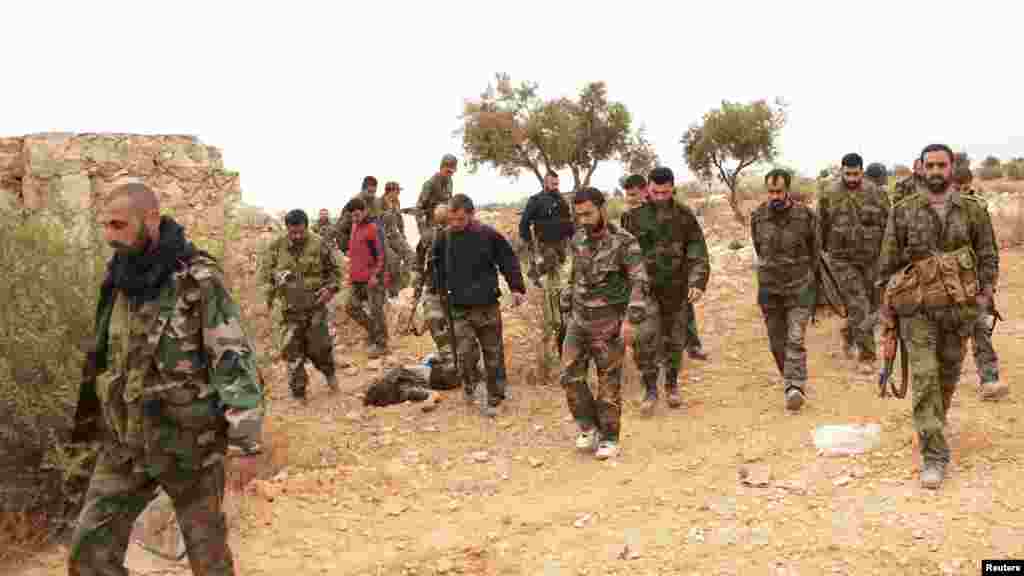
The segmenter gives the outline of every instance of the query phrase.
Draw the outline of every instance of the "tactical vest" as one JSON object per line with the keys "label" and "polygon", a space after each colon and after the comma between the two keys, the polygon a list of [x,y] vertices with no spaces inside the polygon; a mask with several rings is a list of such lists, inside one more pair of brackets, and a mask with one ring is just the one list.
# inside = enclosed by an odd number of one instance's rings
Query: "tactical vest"
{"label": "tactical vest", "polygon": [[321,255],[322,241],[319,237],[308,235],[299,253],[295,254],[290,248],[290,244],[287,238],[282,237],[279,241],[276,249],[277,255],[277,271],[287,271],[293,274],[283,285],[278,286],[286,305],[286,311],[305,311],[313,308],[316,300],[316,293],[323,287],[323,273],[321,261]]}
{"label": "tactical vest", "polygon": [[96,391],[101,404],[105,427],[116,447],[115,458],[134,458],[137,468],[143,467],[153,475],[174,467],[195,470],[220,460],[226,448],[227,421],[220,415],[215,392],[209,385],[209,371],[203,345],[203,319],[200,313],[200,293],[198,281],[189,269],[174,274],[157,299],[133,309],[127,297],[115,291],[110,318],[105,371],[96,376]]}

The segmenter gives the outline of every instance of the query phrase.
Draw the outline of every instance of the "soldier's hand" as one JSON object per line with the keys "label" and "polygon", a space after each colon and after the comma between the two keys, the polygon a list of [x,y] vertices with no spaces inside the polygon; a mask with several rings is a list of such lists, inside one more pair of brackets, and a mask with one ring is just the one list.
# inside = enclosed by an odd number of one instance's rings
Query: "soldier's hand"
{"label": "soldier's hand", "polygon": [[258,476],[263,466],[263,458],[258,454],[252,455],[242,455],[233,457],[229,459],[229,476],[231,488],[237,491],[241,491],[254,479]]}
{"label": "soldier's hand", "polygon": [[378,279],[378,275],[376,274],[371,274],[369,278],[367,283],[370,288],[376,288],[379,282]]}
{"label": "soldier's hand", "polygon": [[330,301],[335,293],[331,289],[324,287],[319,290],[317,294],[317,304],[323,305]]}
{"label": "soldier's hand", "polygon": [[687,299],[689,303],[695,303],[699,301],[703,295],[703,291],[697,288],[690,288],[688,292]]}
{"label": "soldier's hand", "polygon": [[627,347],[632,347],[633,337],[633,327],[631,322],[628,319],[623,322],[621,329],[621,337]]}
{"label": "soldier's hand", "polygon": [[887,329],[882,332],[880,345],[881,347],[882,357],[887,360],[890,360],[894,358],[896,354],[896,334],[895,330]]}
{"label": "soldier's hand", "polygon": [[527,298],[526,294],[516,292],[512,294],[513,302],[513,307],[518,307],[524,303]]}

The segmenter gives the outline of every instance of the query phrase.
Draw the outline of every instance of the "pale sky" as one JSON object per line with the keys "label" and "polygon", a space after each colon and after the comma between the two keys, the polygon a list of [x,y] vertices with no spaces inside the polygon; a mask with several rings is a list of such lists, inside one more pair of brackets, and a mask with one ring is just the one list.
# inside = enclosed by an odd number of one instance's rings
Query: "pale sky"
{"label": "pale sky", "polygon": [[[690,123],[725,99],[743,101],[780,96],[790,102],[790,121],[782,135],[783,162],[810,176],[851,150],[862,154],[866,162],[907,163],[930,141],[945,142],[975,158],[1024,156],[1024,116],[1021,112],[1021,3],[980,0],[968,3],[911,1],[809,2],[536,2],[247,2],[208,1],[141,2],[35,0],[4,5],[0,136],[46,131],[192,134],[224,151],[225,166],[241,173],[244,202],[274,209],[330,207],[335,213],[358,188],[365,174],[402,183],[402,206],[413,205],[423,181],[435,171],[444,152],[462,157],[461,141],[454,135],[464,98],[478,96],[499,70],[539,84],[542,97],[574,96],[588,81],[605,80],[612,100],[624,101],[679,181],[688,179],[679,139]],[[483,169],[473,176],[461,162],[453,186],[478,202],[511,201],[539,190],[535,177],[525,173],[517,183]],[[599,167],[592,184],[611,191],[624,168],[611,161]],[[571,174],[563,171],[562,189],[571,188]]]}

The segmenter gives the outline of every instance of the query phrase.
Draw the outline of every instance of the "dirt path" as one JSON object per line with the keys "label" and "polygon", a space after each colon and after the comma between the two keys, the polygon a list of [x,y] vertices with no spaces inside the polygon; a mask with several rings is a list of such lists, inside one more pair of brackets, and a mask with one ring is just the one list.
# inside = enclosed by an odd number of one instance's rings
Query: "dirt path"
{"label": "dirt path", "polygon": [[[354,364],[342,395],[329,399],[315,376],[310,407],[301,410],[286,399],[286,386],[277,373],[274,380],[276,461],[290,466],[244,495],[232,495],[233,546],[241,574],[431,575],[436,574],[571,575],[582,574],[976,574],[982,558],[1024,557],[1024,498],[1016,484],[1024,450],[1020,395],[1013,378],[1021,372],[1021,322],[1012,311],[1022,309],[1022,254],[1004,253],[998,303],[1009,321],[999,324],[995,341],[1003,375],[1011,384],[1011,397],[997,404],[979,402],[973,361],[968,359],[950,417],[954,459],[943,488],[936,493],[919,488],[908,401],[877,399],[875,375],[857,375],[848,361],[835,355],[840,320],[827,318],[809,330],[811,388],[808,406],[798,415],[785,414],[781,387],[767,348],[765,332],[753,299],[749,254],[720,254],[708,302],[698,308],[701,334],[713,361],[687,363],[684,410],[670,411],[662,405],[653,419],[639,416],[636,374],[627,377],[621,456],[603,463],[573,450],[575,428],[568,418],[562,391],[522,381],[532,335],[515,321],[530,316],[530,310],[509,311],[512,398],[496,421],[485,420],[450,392],[436,412],[425,414],[414,404],[366,411],[354,392],[369,373],[359,352],[344,357]],[[882,424],[881,446],[865,455],[835,459],[817,455],[811,436],[817,425],[870,422]],[[54,549],[13,573],[22,576],[65,573],[62,549]],[[156,564],[134,550],[132,564],[142,573],[188,574],[186,567]],[[402,347],[410,358],[430,350],[429,339],[405,337]],[[768,467],[767,487],[747,486],[740,481],[741,468],[755,474]]]}

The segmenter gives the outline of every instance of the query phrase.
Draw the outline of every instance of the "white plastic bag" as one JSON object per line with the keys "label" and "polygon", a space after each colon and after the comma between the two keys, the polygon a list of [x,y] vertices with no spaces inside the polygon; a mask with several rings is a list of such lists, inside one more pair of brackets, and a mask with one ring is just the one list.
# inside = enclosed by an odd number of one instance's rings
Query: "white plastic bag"
{"label": "white plastic bag", "polygon": [[818,427],[813,434],[814,443],[821,455],[832,456],[842,456],[865,453],[876,448],[880,445],[880,437],[881,429],[879,424],[874,423],[863,425],[827,425]]}

